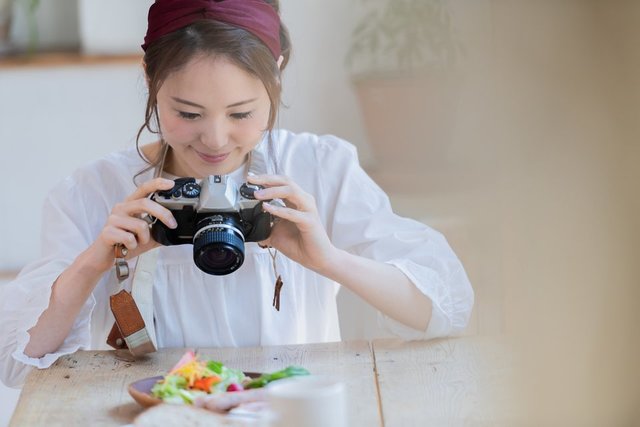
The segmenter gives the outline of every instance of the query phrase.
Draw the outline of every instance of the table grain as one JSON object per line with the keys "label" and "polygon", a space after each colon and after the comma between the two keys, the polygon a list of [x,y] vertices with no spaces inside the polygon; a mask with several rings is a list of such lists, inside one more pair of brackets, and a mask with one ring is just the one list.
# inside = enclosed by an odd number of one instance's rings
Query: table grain
{"label": "table grain", "polygon": [[[511,373],[510,348],[502,340],[474,337],[408,342],[393,339],[243,348],[197,349],[198,354],[244,371],[265,372],[278,370],[290,365],[301,365],[313,373],[338,378],[347,384],[349,426],[434,426],[457,425],[485,426],[514,425],[509,413],[511,394],[508,386]],[[136,360],[129,359],[126,352],[104,351],[82,351],[62,357],[48,369],[34,370],[29,374],[10,423],[11,427],[34,426],[121,426],[130,423],[143,409],[128,395],[127,386],[136,380],[167,373],[186,349],[162,349],[157,352]]]}
{"label": "table grain", "polygon": [[[9,426],[118,426],[129,423],[143,409],[128,396],[127,385],[141,378],[164,374],[175,364],[185,349],[162,349],[157,352],[134,361],[116,357],[116,351],[81,351],[61,358],[48,369],[32,371],[27,379]],[[347,342],[283,346],[270,346],[251,348],[197,349],[198,353],[205,357],[221,361],[226,365],[246,371],[261,372],[278,370],[290,365],[305,366],[310,372],[341,378],[345,381],[350,399],[349,425],[375,426],[381,424],[371,350],[368,341],[351,341]]]}
{"label": "table grain", "polygon": [[385,426],[517,426],[514,388],[511,382],[514,365],[511,347],[506,340],[486,337],[466,337],[466,338],[405,342],[397,340],[377,340],[373,342],[374,361],[377,373],[381,409]]}

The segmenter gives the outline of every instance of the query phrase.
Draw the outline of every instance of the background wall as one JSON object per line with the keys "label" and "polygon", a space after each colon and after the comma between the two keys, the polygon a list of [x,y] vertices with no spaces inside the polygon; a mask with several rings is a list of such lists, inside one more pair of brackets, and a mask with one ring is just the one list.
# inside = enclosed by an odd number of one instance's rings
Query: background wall
{"label": "background wall", "polygon": [[[5,241],[21,243],[0,247],[0,270],[19,268],[37,255],[41,203],[51,187],[77,167],[112,151],[132,146],[143,115],[146,89],[139,64],[100,66],[73,66],[58,68],[18,68],[2,70],[0,77],[0,115],[0,142],[7,152],[0,160],[1,177],[25,177],[20,180],[19,209],[8,209],[14,202],[0,201],[2,216],[0,234]],[[334,1],[310,6],[297,2],[283,2],[283,19],[288,23],[295,45],[292,61],[285,73],[283,102],[290,107],[281,111],[280,126],[294,130],[337,134],[359,146],[365,163],[369,160],[364,134],[355,100],[343,64],[347,47],[345,43],[351,30],[348,3]],[[69,44],[67,32],[59,34],[43,26],[41,34],[45,47]],[[56,28],[78,27],[73,14],[54,15],[50,18],[58,21]],[[15,32],[18,44],[25,44],[25,36],[19,27]],[[333,33],[328,33],[320,27],[332,22]],[[337,19],[328,10],[342,10]],[[33,172],[26,178],[25,166]]]}
{"label": "background wall", "polygon": [[[123,65],[115,65],[32,68],[28,67],[0,69],[0,177],[16,190],[11,199],[0,199],[0,271],[13,271],[36,259],[39,252],[39,237],[41,226],[41,206],[46,195],[53,186],[76,168],[107,153],[134,145],[137,131],[142,121],[146,91],[139,64]],[[359,146],[361,157],[365,163],[371,161],[354,96],[343,65],[347,47],[346,41],[351,30],[352,3],[333,0],[326,2],[309,2],[282,1],[283,19],[287,23],[295,43],[293,58],[285,74],[283,102],[289,107],[281,110],[280,126],[294,130],[336,134]],[[77,46],[79,29],[73,1],[43,0],[39,18],[41,48]],[[348,319],[355,322],[351,327],[345,319],[345,338],[361,335],[365,331],[377,331],[375,313],[351,295],[340,305],[351,313],[357,313],[362,306],[371,324],[356,315]],[[18,394],[0,384],[0,426],[7,424]],[[17,46],[27,46],[28,40],[24,11],[16,8],[13,40]],[[0,275],[0,286],[9,279]],[[139,30],[144,36],[145,22]],[[143,140],[148,141],[152,139],[148,134]],[[325,31],[330,24],[332,32]]]}
{"label": "background wall", "polygon": [[[636,243],[640,235],[639,161],[640,63],[640,2],[629,0],[565,0],[561,2],[525,0],[449,0],[447,4],[466,53],[451,75],[454,83],[437,94],[454,107],[447,138],[431,139],[415,134],[415,151],[407,150],[406,157],[421,155],[427,165],[436,155],[440,161],[416,173],[391,168],[384,157],[372,151],[360,106],[343,62],[357,9],[357,2],[302,2],[283,0],[283,14],[295,41],[293,61],[286,73],[284,100],[291,108],[282,110],[281,125],[292,129],[336,134],[355,143],[370,174],[388,191],[397,212],[422,220],[444,232],[464,263],[476,292],[476,304],[468,334],[509,334],[521,351],[526,374],[520,378],[526,401],[540,425],[635,425],[640,418],[640,373],[637,367],[640,288]],[[132,145],[142,111],[144,88],[138,66],[130,65],[44,69],[0,69],[0,173],[12,197],[0,198],[0,269],[15,269],[36,257],[40,224],[40,205],[49,188],[76,167],[107,152]],[[385,335],[377,326],[375,312],[345,290],[339,298],[344,339]],[[429,126],[440,126],[430,114],[417,114]],[[389,110],[408,108],[394,103]]]}

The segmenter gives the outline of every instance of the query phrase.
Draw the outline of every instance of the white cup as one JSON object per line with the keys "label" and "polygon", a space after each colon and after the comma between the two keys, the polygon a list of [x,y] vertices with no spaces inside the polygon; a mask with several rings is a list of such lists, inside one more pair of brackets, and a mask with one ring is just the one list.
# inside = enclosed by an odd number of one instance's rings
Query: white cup
{"label": "white cup", "polygon": [[275,381],[267,387],[267,398],[271,411],[271,426],[276,427],[347,427],[347,400],[345,383],[325,377],[311,375],[296,377]]}

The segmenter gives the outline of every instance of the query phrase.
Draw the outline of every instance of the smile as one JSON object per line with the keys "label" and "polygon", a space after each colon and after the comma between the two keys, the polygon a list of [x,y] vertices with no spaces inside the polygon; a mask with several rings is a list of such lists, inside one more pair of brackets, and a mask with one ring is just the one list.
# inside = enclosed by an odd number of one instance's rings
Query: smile
{"label": "smile", "polygon": [[228,157],[229,153],[222,154],[218,155],[207,155],[197,151],[198,156],[204,161],[208,163],[214,164],[222,162]]}

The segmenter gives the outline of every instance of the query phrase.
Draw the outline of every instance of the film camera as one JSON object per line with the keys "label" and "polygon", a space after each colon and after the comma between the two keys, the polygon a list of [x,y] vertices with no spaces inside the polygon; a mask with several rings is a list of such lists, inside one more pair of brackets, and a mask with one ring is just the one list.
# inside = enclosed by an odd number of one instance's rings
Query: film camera
{"label": "film camera", "polygon": [[177,228],[171,229],[160,221],[154,219],[150,234],[159,244],[168,245],[193,244],[193,256],[195,264],[204,272],[215,275],[227,275],[238,269],[244,261],[244,242],[255,242],[267,239],[272,229],[274,216],[262,210],[263,201],[255,199],[253,193],[263,187],[243,182],[239,187],[230,176],[222,175],[212,175],[197,183],[195,179],[190,177],[175,179],[175,186],[169,190],[155,192],[150,198],[170,210],[177,221]]}

